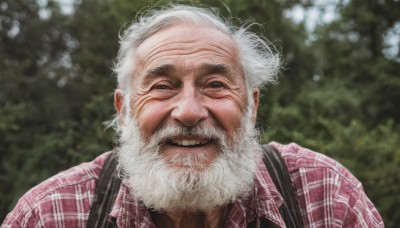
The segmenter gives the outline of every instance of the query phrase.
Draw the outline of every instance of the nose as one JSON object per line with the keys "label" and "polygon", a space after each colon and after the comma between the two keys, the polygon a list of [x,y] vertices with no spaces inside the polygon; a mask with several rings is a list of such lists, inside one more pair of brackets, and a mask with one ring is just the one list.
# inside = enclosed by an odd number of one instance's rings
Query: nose
{"label": "nose", "polygon": [[178,97],[174,108],[171,113],[171,116],[173,120],[178,122],[184,126],[189,127],[193,127],[195,126],[207,118],[208,112],[206,108],[200,99],[201,95],[197,93],[194,88],[187,88],[189,89],[184,89]]}

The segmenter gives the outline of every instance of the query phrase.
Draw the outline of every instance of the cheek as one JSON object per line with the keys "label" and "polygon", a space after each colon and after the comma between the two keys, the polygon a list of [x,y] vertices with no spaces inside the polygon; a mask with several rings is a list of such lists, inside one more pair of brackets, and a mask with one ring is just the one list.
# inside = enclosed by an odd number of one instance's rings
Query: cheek
{"label": "cheek", "polygon": [[168,113],[170,113],[168,104],[164,102],[150,101],[146,101],[148,102],[143,103],[139,106],[135,106],[134,115],[138,122],[139,127],[142,133],[145,137],[151,135],[161,126],[163,122],[167,119]]}
{"label": "cheek", "polygon": [[232,100],[228,101],[214,100],[207,102],[208,109],[210,113],[227,133],[229,137],[233,137],[234,133],[235,133],[237,128],[240,127],[241,121],[244,111],[242,103],[238,102],[233,102]]}

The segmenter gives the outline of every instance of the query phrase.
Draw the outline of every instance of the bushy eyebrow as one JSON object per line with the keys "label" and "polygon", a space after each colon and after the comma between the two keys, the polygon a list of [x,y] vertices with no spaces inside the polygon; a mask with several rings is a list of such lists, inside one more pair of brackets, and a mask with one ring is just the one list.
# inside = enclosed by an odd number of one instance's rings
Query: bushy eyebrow
{"label": "bushy eyebrow", "polygon": [[[202,64],[199,68],[197,74],[201,75],[202,76],[214,74],[228,75],[232,75],[234,74],[234,70],[230,66],[223,64],[213,64],[205,63],[207,64]],[[149,80],[151,78],[156,78],[160,76],[173,76],[176,72],[177,74],[177,67],[172,64],[164,64],[153,68],[146,71],[145,80]]]}
{"label": "bushy eyebrow", "polygon": [[154,68],[147,71],[147,75],[157,76],[168,75],[175,71],[175,67],[171,64],[165,64]]}
{"label": "bushy eyebrow", "polygon": [[222,74],[226,75],[227,74],[229,75],[233,73],[233,72],[232,68],[224,64],[205,64],[201,66],[201,73],[205,75],[212,74]]}

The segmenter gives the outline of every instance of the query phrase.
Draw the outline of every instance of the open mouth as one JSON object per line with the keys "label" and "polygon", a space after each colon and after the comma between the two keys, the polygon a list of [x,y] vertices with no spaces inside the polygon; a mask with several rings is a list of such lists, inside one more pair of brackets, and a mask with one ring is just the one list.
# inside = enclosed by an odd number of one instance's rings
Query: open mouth
{"label": "open mouth", "polygon": [[168,141],[168,143],[176,146],[189,147],[197,147],[205,145],[210,143],[212,141],[208,139],[172,139]]}

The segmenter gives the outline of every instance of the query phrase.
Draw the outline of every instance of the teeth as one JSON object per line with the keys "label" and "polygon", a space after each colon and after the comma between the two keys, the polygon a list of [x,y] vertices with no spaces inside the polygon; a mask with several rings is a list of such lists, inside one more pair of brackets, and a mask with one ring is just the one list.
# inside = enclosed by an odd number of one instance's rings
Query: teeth
{"label": "teeth", "polygon": [[202,142],[198,140],[173,140],[174,143],[179,145],[182,146],[192,146],[201,144]]}

